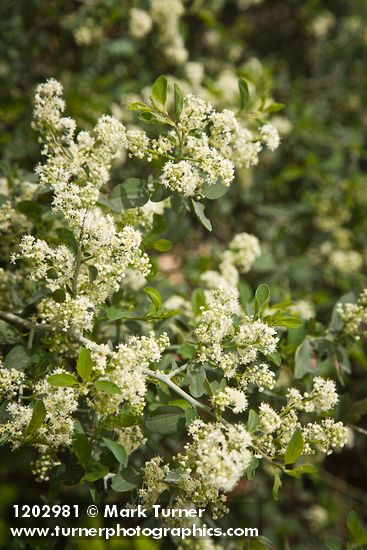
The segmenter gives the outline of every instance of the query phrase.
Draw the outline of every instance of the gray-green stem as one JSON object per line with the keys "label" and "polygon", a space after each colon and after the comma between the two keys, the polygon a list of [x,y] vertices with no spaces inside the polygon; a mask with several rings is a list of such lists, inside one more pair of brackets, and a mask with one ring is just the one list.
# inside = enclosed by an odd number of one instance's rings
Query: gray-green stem
{"label": "gray-green stem", "polygon": [[[197,408],[212,414],[211,408],[208,406],[198,401],[183,390],[172,381],[169,375],[157,372],[147,368],[142,371],[148,376],[162,382],[172,389],[176,393],[196,408]],[[0,311],[0,319],[1,319],[17,327],[28,331],[32,330],[45,332],[54,330],[49,325],[37,325],[27,320],[17,316],[11,313]],[[81,335],[72,335],[72,337],[78,340],[82,344],[89,347],[93,342],[87,338]],[[112,351],[108,353],[108,356],[114,356]]]}

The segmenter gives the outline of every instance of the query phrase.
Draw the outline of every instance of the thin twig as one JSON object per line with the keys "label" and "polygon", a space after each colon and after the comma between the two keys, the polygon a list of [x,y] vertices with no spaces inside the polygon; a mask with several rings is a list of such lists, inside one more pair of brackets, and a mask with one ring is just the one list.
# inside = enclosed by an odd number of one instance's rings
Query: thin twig
{"label": "thin twig", "polygon": [[324,482],[328,485],[333,488],[338,492],[345,495],[350,497],[358,501],[365,503],[367,502],[367,493],[356,487],[352,485],[340,478],[334,475],[322,468],[319,468],[320,476],[320,480]]}
{"label": "thin twig", "polygon": [[[147,368],[143,368],[143,373],[152,378],[164,383],[179,395],[195,407],[210,413],[212,412],[210,408],[206,405],[198,401],[183,390],[172,381],[169,376],[162,373],[157,372]],[[81,335],[77,338],[79,342],[88,347],[92,342],[87,338]],[[114,355],[112,351],[108,351],[107,355],[111,357]]]}
{"label": "thin twig", "polygon": [[14,313],[0,311],[0,319],[6,322],[15,326],[20,329],[23,329],[29,331],[34,327],[34,330],[40,332],[47,332],[52,329],[47,325],[35,324],[23,318],[13,314]]}
{"label": "thin twig", "polygon": [[[183,398],[192,405],[197,408],[212,414],[212,411],[210,407],[198,401],[178,386],[171,380],[169,375],[161,373],[146,368],[143,369],[143,373],[152,378],[162,382],[172,389],[172,390]],[[53,330],[53,328],[48,325],[35,324],[27,320],[17,316],[11,313],[0,311],[0,318],[9,323],[24,329],[44,332]],[[82,335],[70,335],[74,338],[87,347],[94,343],[92,341]],[[111,357],[113,356],[113,352],[109,351],[107,354]]]}
{"label": "thin twig", "polygon": [[367,430],[352,424],[349,424],[349,426],[351,429],[356,431],[366,436],[367,436]]}
{"label": "thin twig", "polygon": [[171,379],[172,378],[179,374],[187,369],[187,364],[183,365],[182,366],[175,369],[169,373],[168,372],[167,377]]}

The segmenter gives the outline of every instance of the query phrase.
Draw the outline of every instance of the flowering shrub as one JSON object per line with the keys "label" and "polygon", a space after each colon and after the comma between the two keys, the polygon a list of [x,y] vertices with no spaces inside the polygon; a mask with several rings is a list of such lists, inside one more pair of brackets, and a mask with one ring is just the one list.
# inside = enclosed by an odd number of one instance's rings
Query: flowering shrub
{"label": "flowering shrub", "polygon": [[[1,70],[7,85],[2,88],[1,146],[3,150],[0,185],[0,348],[0,454],[4,481],[17,473],[17,483],[8,487],[29,489],[29,501],[49,490],[50,500],[66,495],[151,506],[159,501],[184,507],[195,503],[222,524],[251,523],[246,505],[240,502],[227,513],[233,499],[262,498],[266,538],[253,541],[257,548],[321,547],[321,539],[339,536],[326,541],[328,549],[365,543],[365,533],[352,509],[364,510],[363,473],[365,465],[365,310],[365,177],[364,173],[365,99],[366,7],[363,0],[327,3],[248,0],[196,1],[141,0],[31,4],[24,11],[20,4],[3,0]],[[225,542],[189,541],[185,548],[217,548]],[[0,508],[7,498],[6,489],[0,497]],[[37,84],[32,126],[30,119]]]}
{"label": "flowering shrub", "polygon": [[[151,286],[158,273],[154,273],[147,249],[168,250],[170,241],[158,238],[164,217],[156,212],[143,230],[126,223],[130,209],[145,208],[149,201],[164,201],[164,209],[175,209],[176,195],[195,196],[190,206],[201,222],[210,227],[201,199],[214,188],[219,197],[232,180],[237,163],[256,164],[262,141],[272,148],[279,144],[277,133],[268,123],[262,126],[256,139],[250,131],[240,127],[232,111],[215,112],[211,106],[191,96],[184,97],[176,85],[174,92],[174,119],[165,108],[168,82],[160,76],[152,88],[151,105],[132,104],[144,121],[161,123],[164,133],[151,140],[141,129],[127,130],[115,117],[101,116],[93,130],[76,132],[75,120],[62,116],[65,108],[60,83],[51,79],[37,88],[33,124],[39,133],[45,162],[37,166],[38,187],[32,188],[31,198],[18,203],[30,232],[22,235],[11,257],[12,277],[27,276],[30,282],[23,294],[0,317],[16,329],[18,341],[27,338],[27,347],[20,344],[9,352],[0,371],[4,415],[0,428],[1,442],[15,449],[30,444],[39,452],[32,469],[40,480],[63,476],[63,453],[68,449],[69,457],[79,465],[77,480],[96,488],[103,478],[102,493],[136,490],[145,506],[152,506],[164,491],[169,491],[171,505],[206,507],[215,519],[226,513],[226,498],[244,476],[251,480],[262,461],[270,463],[275,479],[273,494],[277,498],[281,473],[294,477],[314,472],[314,466],[301,458],[317,453],[329,454],[346,444],[347,431],[342,422],[333,420],[332,413],[338,401],[335,383],[318,376],[306,384],[306,391],[279,385],[277,371],[285,359],[281,346],[288,330],[303,326],[302,318],[289,312],[290,305],[271,304],[268,285],[259,285],[253,299],[239,301],[239,274],[248,272],[261,251],[257,238],[244,232],[235,236],[218,258],[218,271],[207,271],[201,276],[202,286],[191,292],[191,298],[178,300],[177,310],[164,306],[158,284]],[[128,180],[109,191],[107,187],[112,162],[126,153],[142,160],[158,159],[157,170],[146,180]],[[147,446],[154,445],[158,434],[171,443],[161,456],[147,457]],[[128,283],[135,274],[142,282],[136,289]],[[167,306],[176,296],[172,287],[165,298]],[[190,172],[187,181],[181,172],[181,165]],[[4,230],[12,231],[11,216]],[[285,399],[280,407],[273,399]],[[188,438],[184,446],[180,445],[181,437]]]}

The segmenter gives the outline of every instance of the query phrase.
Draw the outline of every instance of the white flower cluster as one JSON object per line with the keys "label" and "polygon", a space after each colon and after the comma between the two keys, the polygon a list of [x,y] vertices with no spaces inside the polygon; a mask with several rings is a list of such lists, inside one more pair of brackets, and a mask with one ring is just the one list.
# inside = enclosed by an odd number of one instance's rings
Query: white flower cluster
{"label": "white flower cluster", "polygon": [[280,417],[274,409],[267,403],[264,402],[259,405],[259,414],[260,422],[259,426],[262,431],[266,433],[272,433],[281,427],[282,422]]}
{"label": "white flower cluster", "polygon": [[129,16],[130,16],[129,25],[129,29],[132,36],[139,39],[145,37],[151,31],[152,27],[152,20],[148,12],[141,9],[136,8],[132,7],[130,11]]}
{"label": "white flower cluster", "polygon": [[168,465],[161,464],[162,462],[162,458],[158,456],[146,462],[143,471],[143,487],[139,491],[139,496],[146,507],[150,507],[155,503],[162,492],[169,487],[168,486],[164,479],[168,476],[170,469]]}
{"label": "white flower cluster", "polygon": [[240,273],[247,273],[251,268],[256,259],[260,256],[261,252],[259,241],[255,236],[245,232],[236,234],[229,244],[228,249],[222,254],[221,265],[221,270],[224,274],[228,266],[235,266]]}
{"label": "white flower cluster", "polygon": [[260,129],[260,133],[266,146],[272,151],[276,150],[279,146],[280,142],[280,137],[278,131],[273,125],[269,124],[264,124]]}
{"label": "white flower cluster", "polygon": [[[78,409],[78,391],[70,387],[55,387],[49,384],[46,379],[36,385],[35,391],[43,401],[46,409],[46,417],[44,423],[39,430],[37,435],[43,440],[38,446],[40,450],[45,450],[47,445],[54,449],[65,446],[70,446],[72,442],[74,430],[74,421],[72,414]],[[57,369],[51,374],[62,374],[66,371],[62,369]]]}
{"label": "white flower cluster", "polygon": [[252,442],[251,436],[243,424],[225,425],[221,423],[206,423],[201,420],[195,420],[190,424],[189,432],[193,440],[184,446],[184,453],[179,453],[175,458],[180,470],[170,470],[169,466],[162,464],[162,457],[156,457],[145,463],[143,488],[138,493],[146,506],[152,506],[164,490],[168,488],[168,481],[170,473],[175,476],[180,493],[175,502],[175,506],[183,508],[192,506],[203,507],[210,506],[214,519],[227,511],[225,504],[226,500],[226,493],[232,490],[244,474],[252,458],[249,448]]}
{"label": "white flower cluster", "polygon": [[177,192],[186,196],[192,196],[196,194],[197,189],[200,184],[200,175],[191,162],[187,160],[182,160],[177,163],[170,161],[165,164],[162,171],[161,182],[164,186],[169,188],[173,191]]}
{"label": "white flower cluster", "polygon": [[247,367],[243,374],[239,375],[239,382],[242,388],[247,389],[248,384],[252,384],[258,387],[260,392],[262,392],[266,389],[272,390],[276,383],[276,377],[274,372],[270,368],[268,364],[262,363],[257,365],[257,364]]}
{"label": "white flower cluster", "polygon": [[41,454],[32,464],[32,472],[35,477],[36,481],[41,482],[50,481],[50,471],[53,467],[58,466],[62,463],[58,461],[51,455],[46,452]]}
{"label": "white flower cluster", "polygon": [[194,420],[188,428],[193,441],[185,445],[185,455],[180,455],[179,462],[181,467],[190,475],[204,480],[206,485],[220,491],[228,492],[232,490],[244,474],[251,460],[252,456],[248,448],[252,442],[251,436],[242,424],[225,425],[221,423],[205,423],[201,420]]}
{"label": "white flower cluster", "polygon": [[[258,163],[259,154],[264,144],[273,150],[276,146],[277,130],[269,124],[260,128],[257,136],[247,129],[241,126],[234,113],[228,109],[218,112],[209,103],[189,93],[184,98],[183,107],[175,129],[170,132],[169,138],[162,136],[156,140],[150,140],[144,131],[137,129],[127,131],[127,147],[130,155],[140,158],[146,157],[149,162],[154,158],[168,158],[162,167],[161,183],[173,191],[188,197],[202,197],[204,184],[213,185],[218,182],[227,187],[233,182],[235,175],[235,167],[243,167],[250,168]],[[238,247],[256,248],[254,243],[245,243],[238,240]],[[243,269],[247,269],[245,262]],[[258,251],[254,250],[255,257]]]}
{"label": "white flower cluster", "polygon": [[221,271],[222,265],[220,267],[220,271],[210,270],[203,272],[200,277],[201,280],[205,285],[208,289],[213,289],[221,287],[231,289],[235,293],[237,297],[239,296],[238,287],[239,275],[238,271],[234,266],[230,264],[225,264],[225,271]]}
{"label": "white flower cluster", "polygon": [[248,405],[248,400],[246,394],[242,391],[232,387],[227,386],[224,390],[216,393],[211,400],[214,407],[222,411],[227,407],[231,408],[235,414],[241,413],[247,409]]}
{"label": "white flower cluster", "polygon": [[17,227],[19,231],[28,230],[29,224],[29,220],[20,212],[13,207],[10,201],[7,201],[0,205],[0,233],[9,233],[10,228]]}
{"label": "white flower cluster", "polygon": [[199,360],[203,363],[207,361],[217,366],[223,370],[226,377],[232,377],[236,374],[236,370],[239,365],[254,362],[257,358],[260,350],[264,355],[272,354],[276,349],[278,339],[276,335],[276,330],[260,320],[254,320],[247,316],[240,317],[237,324],[233,319],[241,313],[235,291],[228,288],[221,287],[207,293],[207,304],[201,308],[201,316],[200,321],[195,331],[196,336],[199,342]]}
{"label": "white flower cluster", "polygon": [[181,33],[179,27],[180,19],[184,12],[184,8],[182,0],[150,0],[150,14],[152,19],[159,29],[159,39],[164,50],[165,56],[172,62],[178,64],[186,63],[188,54],[185,48]]}
{"label": "white flower cluster", "polygon": [[[227,109],[217,113],[210,104],[189,94],[185,99],[178,127],[185,138],[184,142],[183,153],[188,159],[190,164],[185,166],[186,179],[191,179],[191,183],[179,191],[187,196],[196,195],[200,197],[204,183],[211,185],[219,181],[225,186],[229,186],[233,182],[235,171],[235,166],[248,168],[258,163],[258,156],[262,148],[262,143],[268,141],[268,135],[260,132],[257,139],[251,131],[241,126],[233,112]],[[170,174],[164,174],[163,184],[177,191],[177,185],[174,180],[170,181]],[[185,160],[181,160],[177,163],[180,167]],[[274,136],[271,145],[276,145]],[[274,128],[274,133],[278,132]]]}
{"label": "white flower cluster", "polygon": [[353,250],[349,250],[335,249],[333,246],[333,250],[330,253],[328,259],[331,268],[341,273],[354,273],[359,272],[363,265],[363,256],[357,251]]}
{"label": "white flower cluster", "polygon": [[313,305],[310,301],[306,300],[299,300],[294,303],[288,308],[289,312],[295,315],[299,315],[302,319],[307,320],[315,317],[315,310]]}
{"label": "white flower cluster", "polygon": [[335,382],[331,380],[326,380],[320,377],[315,377],[313,380],[313,387],[311,392],[302,394],[295,388],[289,389],[287,393],[288,403],[298,410],[303,410],[307,412],[315,412],[319,414],[329,411],[335,407],[338,401],[338,394],[337,394]]}
{"label": "white flower cluster", "polygon": [[2,365],[0,365],[0,400],[10,399],[16,396],[18,393],[22,384],[23,384],[25,377],[24,372],[13,368],[6,368]]}
{"label": "white flower cluster", "polygon": [[[317,252],[312,254],[312,260],[316,263],[320,263],[320,255],[327,261],[328,274],[331,278],[335,273],[350,274],[359,272],[363,265],[363,256],[360,252],[345,248],[350,245],[346,234],[337,227],[339,235],[336,234],[337,243],[330,241],[324,241]],[[335,220],[334,216],[329,225],[335,224]],[[321,223],[325,226],[325,220]]]}
{"label": "white flower cluster", "polygon": [[302,432],[304,443],[303,454],[314,454],[317,448],[321,452],[328,455],[332,453],[334,448],[342,447],[346,444],[347,438],[347,432],[345,427],[342,422],[336,422],[331,418],[326,418],[321,421],[321,423],[310,423],[303,427]]}
{"label": "white flower cluster", "polygon": [[139,159],[147,158],[149,162],[152,160],[152,153],[150,149],[150,142],[149,138],[146,133],[142,130],[138,128],[132,128],[127,131],[126,135],[127,149],[130,157],[135,157]]}
{"label": "white flower cluster", "polygon": [[238,295],[238,289],[239,273],[247,273],[251,268],[256,259],[261,255],[261,249],[258,239],[253,235],[244,232],[235,235],[229,244],[227,249],[220,255],[219,271],[209,270],[205,272],[201,275],[201,279],[209,289],[220,287],[229,287]]}
{"label": "white flower cluster", "polygon": [[158,32],[158,39],[162,50],[165,56],[171,63],[178,64],[185,63],[188,54],[185,48],[181,33],[179,27],[180,19],[184,12],[184,8],[182,0],[149,0],[147,10],[134,7],[131,8],[129,14],[129,29],[130,33],[134,38],[141,39],[148,35],[152,30],[154,24],[157,28]]}
{"label": "white flower cluster", "polygon": [[16,402],[8,403],[6,410],[12,418],[0,424],[0,436],[7,434],[10,436],[10,441],[13,449],[20,447],[24,442],[25,437],[24,436],[25,431],[31,421],[33,410],[29,405],[23,405]]}
{"label": "white flower cluster", "polygon": [[49,324],[55,330],[60,330],[65,332],[70,331],[77,334],[83,332],[83,330],[91,331],[93,327],[93,323],[95,312],[95,306],[91,300],[86,296],[79,296],[73,297],[66,293],[63,302],[56,302],[51,298],[46,298],[41,301],[38,307],[38,312],[41,318],[43,324]]}
{"label": "white flower cluster", "polygon": [[24,258],[33,261],[32,279],[45,282],[52,291],[64,291],[64,298],[59,297],[57,304],[50,298],[41,303],[39,311],[43,321],[56,325],[64,330],[72,329],[79,332],[91,329],[96,307],[112,293],[118,290],[127,270],[133,270],[146,277],[150,269],[149,258],[140,250],[141,234],[134,228],[126,226],[118,230],[112,214],[105,215],[96,204],[102,187],[108,180],[112,160],[121,156],[127,142],[125,129],[119,121],[110,116],[102,116],[91,133],[83,131],[74,139],[75,121],[61,116],[65,106],[62,97],[62,86],[56,81],[51,79],[37,87],[34,126],[40,131],[47,159],[45,164],[38,166],[37,171],[41,183],[53,189],[53,212],[62,214],[72,233],[67,245],[53,246],[30,235],[25,235],[21,242],[19,253],[13,256],[13,260]]}
{"label": "white flower cluster", "polygon": [[343,332],[348,335],[352,336],[356,341],[360,340],[361,336],[365,336],[367,332],[367,289],[364,289],[362,293],[360,294],[356,303],[337,303],[337,312],[344,323]]}
{"label": "white flower cluster", "polygon": [[49,289],[53,291],[64,286],[72,279],[75,267],[75,259],[73,254],[69,248],[64,245],[50,247],[44,240],[38,239],[31,235],[24,235],[21,240],[18,253],[12,255],[13,262],[21,258],[30,260],[32,263],[31,279],[35,281],[45,281]]}
{"label": "white flower cluster", "polygon": [[126,344],[120,344],[117,349],[113,354],[108,365],[108,371],[100,378],[112,382],[118,386],[120,392],[112,395],[107,394],[102,391],[98,391],[91,401],[91,406],[102,415],[105,416],[112,414],[117,414],[122,403],[127,401],[138,414],[142,412],[145,404],[144,398],[147,390],[146,385],[146,377],[144,370],[160,360],[162,353],[169,345],[169,340],[167,334],[163,333],[160,337],[156,337],[154,332],[150,332],[148,336],[132,336]]}
{"label": "white flower cluster", "polygon": [[140,426],[136,425],[137,426],[132,426],[121,429],[118,430],[117,435],[118,442],[123,446],[127,454],[129,455],[140,447],[140,446],[145,444],[148,438],[145,438]]}
{"label": "white flower cluster", "polygon": [[[77,409],[78,405],[78,395],[77,390],[67,387],[68,388],[55,387],[49,384],[46,379],[36,384],[34,390],[36,395],[43,400],[46,410],[46,416],[44,422],[37,432],[37,439],[34,445],[43,453],[49,446],[53,449],[71,445],[74,431],[74,421],[72,415]],[[26,405],[16,402],[12,402],[6,407],[11,419],[0,425],[0,434],[7,433],[10,437],[13,448],[17,448],[25,442],[25,432],[33,415],[33,409],[30,405]],[[57,369],[51,374],[59,374],[66,373],[64,369]]]}
{"label": "white flower cluster", "polygon": [[276,335],[276,329],[259,320],[253,320],[248,317],[244,317],[243,321],[240,325],[234,340],[240,351],[241,358],[241,362],[245,364],[255,361],[258,355],[258,351],[261,350],[264,355],[269,355],[275,352],[279,338]]}
{"label": "white flower cluster", "polygon": [[278,411],[274,410],[268,403],[262,402],[259,407],[259,423],[253,436],[254,442],[253,446],[259,457],[264,453],[271,457],[284,454],[288,444],[296,429],[300,429],[304,442],[303,454],[313,454],[318,450],[323,453],[329,454],[337,447],[343,447],[347,440],[347,430],[341,422],[336,422],[331,418],[326,418],[318,422],[303,424],[298,414],[304,412],[320,415],[328,413],[334,408],[338,401],[334,382],[330,380],[325,380],[317,376],[313,381],[313,387],[311,392],[302,394],[295,388],[290,388],[287,393],[287,404]]}

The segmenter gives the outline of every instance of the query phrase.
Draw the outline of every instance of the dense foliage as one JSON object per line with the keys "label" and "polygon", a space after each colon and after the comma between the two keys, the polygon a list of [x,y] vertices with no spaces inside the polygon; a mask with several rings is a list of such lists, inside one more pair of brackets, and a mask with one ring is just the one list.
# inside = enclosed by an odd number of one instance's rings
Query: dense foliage
{"label": "dense foliage", "polygon": [[[209,516],[223,525],[254,521],[249,500],[262,501],[263,536],[251,542],[253,548],[363,548],[367,537],[359,519],[367,499],[363,484],[366,461],[365,337],[367,316],[365,265],[365,74],[363,62],[367,48],[365,2],[226,0],[184,2],[177,0],[66,2],[2,2],[1,72],[5,80],[2,114],[2,177],[0,181],[1,291],[0,443],[3,509],[19,498],[25,481],[28,502],[38,499],[133,503],[207,507]],[[170,541],[181,548],[228,548],[221,540]],[[136,541],[138,548],[159,548],[158,541]]]}

